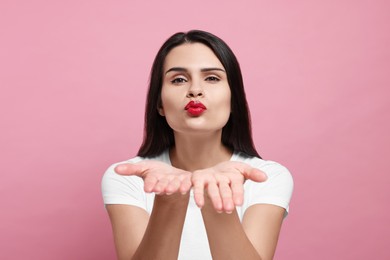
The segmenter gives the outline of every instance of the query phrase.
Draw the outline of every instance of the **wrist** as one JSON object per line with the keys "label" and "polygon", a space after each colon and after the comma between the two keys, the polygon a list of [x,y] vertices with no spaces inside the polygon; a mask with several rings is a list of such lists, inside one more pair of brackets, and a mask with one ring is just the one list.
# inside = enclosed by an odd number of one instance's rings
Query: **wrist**
{"label": "wrist", "polygon": [[169,195],[164,194],[162,195],[155,194],[155,203],[159,203],[172,206],[179,206],[177,207],[187,206],[189,201],[189,192],[185,194],[177,193],[176,193]]}

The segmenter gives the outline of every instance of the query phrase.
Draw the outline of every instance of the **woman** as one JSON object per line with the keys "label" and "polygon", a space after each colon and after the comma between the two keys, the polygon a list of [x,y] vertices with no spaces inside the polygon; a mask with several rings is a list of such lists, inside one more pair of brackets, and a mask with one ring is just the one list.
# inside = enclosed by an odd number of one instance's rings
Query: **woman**
{"label": "woman", "polygon": [[103,176],[102,191],[104,200],[112,225],[117,253],[120,259],[272,259],[274,254],[283,219],[287,212],[293,185],[291,176],[287,169],[277,163],[260,159],[252,140],[249,114],[239,65],[232,51],[221,39],[209,33],[195,30],[187,33],[178,33],[170,37],[163,45],[156,56],[152,69],[146,108],[144,140],[136,157],[126,162],[112,165]]}

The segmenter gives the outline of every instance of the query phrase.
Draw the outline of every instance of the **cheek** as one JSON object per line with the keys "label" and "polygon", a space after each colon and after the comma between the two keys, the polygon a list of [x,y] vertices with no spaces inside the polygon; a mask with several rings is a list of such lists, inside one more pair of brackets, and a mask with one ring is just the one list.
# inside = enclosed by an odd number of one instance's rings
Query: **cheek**
{"label": "cheek", "polygon": [[223,112],[226,122],[227,122],[229,118],[232,111],[231,106],[231,99],[229,98],[230,99],[226,100],[224,104],[225,104],[224,107],[224,114]]}
{"label": "cheek", "polygon": [[229,91],[225,91],[224,93],[220,93],[221,97],[224,97],[222,98],[221,98],[217,106],[217,113],[214,115],[216,116],[215,120],[220,120],[220,122],[228,123],[227,122],[231,113],[231,97],[230,88]]}
{"label": "cheek", "polygon": [[224,107],[227,108],[228,108],[230,114],[231,110],[231,93],[230,89],[228,89],[225,94],[224,96],[225,96],[224,102],[222,103],[224,103]]}
{"label": "cheek", "polygon": [[170,91],[163,87],[162,89],[161,96],[161,107],[164,112],[165,116],[166,114],[179,109],[180,107],[180,105],[178,101],[178,94],[173,91]]}
{"label": "cheek", "polygon": [[163,85],[161,92],[161,97],[160,101],[161,99],[160,106],[165,110],[168,104],[169,107],[169,97],[168,99],[169,95],[167,93],[166,89]]}

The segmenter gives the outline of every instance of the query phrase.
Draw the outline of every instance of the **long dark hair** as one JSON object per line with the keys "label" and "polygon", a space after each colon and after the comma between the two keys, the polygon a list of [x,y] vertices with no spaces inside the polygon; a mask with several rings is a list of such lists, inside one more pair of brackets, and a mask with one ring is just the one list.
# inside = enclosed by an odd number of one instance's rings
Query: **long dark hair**
{"label": "long dark hair", "polygon": [[162,45],[155,58],[151,71],[150,80],[146,104],[144,134],[143,142],[138,152],[138,156],[147,157],[152,157],[160,154],[166,149],[174,145],[174,136],[173,131],[168,124],[165,118],[158,113],[158,108],[161,107],[161,94],[163,74],[163,69],[165,58],[172,49],[184,43],[201,43],[207,46],[213,51],[224,67],[227,77],[231,92],[231,113],[227,123],[222,130],[222,143],[231,149],[237,152],[243,152],[250,156],[255,156],[260,157],[255,148],[253,143],[251,129],[250,115],[243,84],[242,76],[239,64],[234,54],[227,44],[221,39],[210,33],[198,30],[193,30],[186,33],[180,32],[173,35]]}

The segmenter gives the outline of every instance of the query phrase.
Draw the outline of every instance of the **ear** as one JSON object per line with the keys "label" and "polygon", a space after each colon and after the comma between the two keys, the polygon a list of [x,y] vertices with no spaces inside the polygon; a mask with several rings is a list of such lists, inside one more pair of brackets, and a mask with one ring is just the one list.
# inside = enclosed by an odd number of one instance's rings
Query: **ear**
{"label": "ear", "polygon": [[161,116],[165,116],[164,109],[161,107],[158,108],[158,112]]}

